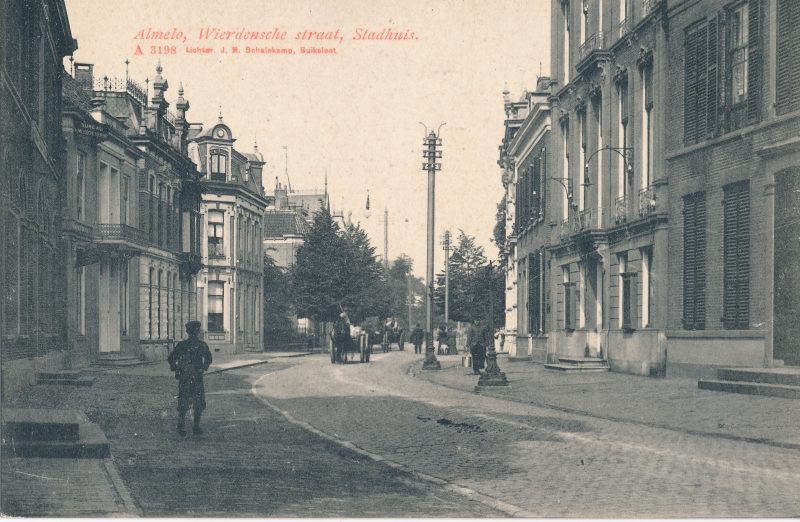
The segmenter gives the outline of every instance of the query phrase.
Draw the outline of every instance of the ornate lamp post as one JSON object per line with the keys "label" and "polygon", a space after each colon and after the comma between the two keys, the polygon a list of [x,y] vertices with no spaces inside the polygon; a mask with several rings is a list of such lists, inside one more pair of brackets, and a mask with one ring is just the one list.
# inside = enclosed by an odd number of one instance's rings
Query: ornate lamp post
{"label": "ornate lamp post", "polygon": [[427,147],[422,153],[426,161],[421,168],[428,171],[427,242],[426,290],[427,302],[426,333],[426,350],[425,360],[422,367],[423,370],[441,370],[441,365],[435,356],[433,342],[433,289],[434,279],[433,274],[434,240],[435,174],[436,170],[441,170],[441,163],[437,163],[436,159],[441,157],[442,152],[436,148],[441,145],[441,140],[437,135],[441,128],[442,124],[435,134],[432,130],[424,139],[423,145]]}
{"label": "ornate lamp post", "polygon": [[489,326],[491,343],[487,355],[487,366],[485,371],[481,373],[477,387],[490,386],[508,386],[508,382],[506,377],[497,364],[497,354],[494,347],[494,332],[493,311],[494,307],[493,274],[493,265],[491,260],[487,268],[489,283]]}

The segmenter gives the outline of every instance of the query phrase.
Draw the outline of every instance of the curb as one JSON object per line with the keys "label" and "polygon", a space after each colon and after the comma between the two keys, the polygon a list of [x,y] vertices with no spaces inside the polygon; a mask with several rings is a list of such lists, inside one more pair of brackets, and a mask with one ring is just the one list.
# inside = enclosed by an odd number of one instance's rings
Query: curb
{"label": "curb", "polygon": [[302,357],[310,355],[314,355],[314,353],[310,352],[309,353],[305,353],[282,356],[271,359],[248,364],[215,370],[210,372],[206,372],[205,375],[212,375],[228,371],[245,368],[248,368],[265,364],[272,362],[276,360],[293,358]]}
{"label": "curb", "polygon": [[143,512],[136,504],[118,472],[114,459],[112,458],[105,459],[103,465],[106,472],[122,502],[125,512],[120,515],[125,517],[144,517]]}
{"label": "curb", "polygon": [[325,433],[306,422],[297,420],[286,411],[282,410],[257,394],[254,384],[251,388],[251,393],[264,404],[283,416],[291,423],[301,427],[308,431],[377,462],[381,462],[394,469],[408,473],[418,479],[429,483],[438,485],[450,491],[461,495],[471,500],[475,500],[504,513],[507,517],[522,518],[538,518],[535,514],[527,511],[522,508],[480,493],[469,488],[458,485],[439,478],[415,471],[402,464],[386,459],[379,455],[360,448],[351,442]]}

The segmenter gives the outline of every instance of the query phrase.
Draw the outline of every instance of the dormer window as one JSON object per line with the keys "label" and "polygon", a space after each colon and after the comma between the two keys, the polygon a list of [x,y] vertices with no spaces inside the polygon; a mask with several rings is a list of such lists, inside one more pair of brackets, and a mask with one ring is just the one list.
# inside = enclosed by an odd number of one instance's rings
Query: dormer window
{"label": "dormer window", "polygon": [[211,157],[211,172],[210,179],[216,181],[226,181],[227,177],[227,157],[224,153],[218,152],[212,152]]}

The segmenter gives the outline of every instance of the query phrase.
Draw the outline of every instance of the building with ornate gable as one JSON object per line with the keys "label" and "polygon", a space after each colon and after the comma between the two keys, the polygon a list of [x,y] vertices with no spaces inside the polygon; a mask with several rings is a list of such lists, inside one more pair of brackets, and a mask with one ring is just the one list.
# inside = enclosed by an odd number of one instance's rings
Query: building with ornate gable
{"label": "building with ornate gable", "polygon": [[217,122],[205,129],[194,127],[190,130],[189,156],[197,164],[202,179],[203,191],[200,210],[203,226],[201,246],[203,267],[199,274],[197,283],[199,318],[207,334],[206,339],[213,352],[223,353],[242,353],[247,350],[259,351],[263,349],[262,332],[263,298],[264,212],[267,204],[262,183],[264,160],[256,145],[251,153],[241,153],[233,148],[234,138],[231,130],[220,117]]}

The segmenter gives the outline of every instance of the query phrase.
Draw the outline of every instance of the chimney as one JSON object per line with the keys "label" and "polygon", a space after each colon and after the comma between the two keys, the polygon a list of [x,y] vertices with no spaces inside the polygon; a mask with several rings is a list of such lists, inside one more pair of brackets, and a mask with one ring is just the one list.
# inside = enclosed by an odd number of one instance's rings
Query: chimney
{"label": "chimney", "polygon": [[93,64],[83,63],[76,63],[74,64],[75,78],[84,90],[92,90],[93,86]]}

